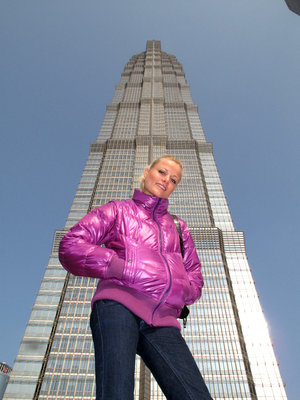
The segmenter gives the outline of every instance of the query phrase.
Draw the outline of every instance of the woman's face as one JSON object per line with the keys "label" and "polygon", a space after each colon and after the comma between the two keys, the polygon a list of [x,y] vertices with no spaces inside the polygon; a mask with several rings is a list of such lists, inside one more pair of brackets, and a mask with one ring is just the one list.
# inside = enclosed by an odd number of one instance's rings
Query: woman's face
{"label": "woman's face", "polygon": [[180,166],[175,162],[171,160],[167,159],[162,159],[154,165],[151,169],[147,168],[145,169],[144,174],[145,179],[143,192],[149,195],[167,199],[170,195],[175,189],[181,178],[182,170]]}

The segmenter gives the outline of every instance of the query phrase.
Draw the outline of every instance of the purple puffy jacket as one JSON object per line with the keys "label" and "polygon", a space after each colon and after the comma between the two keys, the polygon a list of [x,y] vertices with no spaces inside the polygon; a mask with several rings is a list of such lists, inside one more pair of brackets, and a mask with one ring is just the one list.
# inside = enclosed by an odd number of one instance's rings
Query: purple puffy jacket
{"label": "purple puffy jacket", "polygon": [[[60,243],[59,256],[61,262],[66,270],[77,276],[101,278],[91,304],[100,299],[109,299],[117,301],[125,306],[151,326],[174,326],[180,329],[180,325],[177,319],[184,304],[193,304],[200,297],[203,284],[200,262],[198,258],[192,238],[184,221],[180,220],[184,246],[184,261],[182,259],[179,236],[172,217],[167,211],[169,200],[150,196],[136,189],[132,200],[118,201],[113,201],[92,210],[68,231]],[[105,243],[105,247],[99,246]]]}

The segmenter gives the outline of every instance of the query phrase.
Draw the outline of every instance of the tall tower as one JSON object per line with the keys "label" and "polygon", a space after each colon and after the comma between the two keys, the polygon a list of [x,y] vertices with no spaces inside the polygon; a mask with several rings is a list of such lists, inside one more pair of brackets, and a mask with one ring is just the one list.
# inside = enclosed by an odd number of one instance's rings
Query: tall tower
{"label": "tall tower", "polygon": [[[111,104],[107,106],[106,114],[97,140],[93,143],[64,228],[55,232],[52,253],[25,332],[4,399],[45,399],[91,399],[94,388],[94,368],[93,347],[89,325],[90,301],[97,283],[95,279],[70,276],[61,266],[58,259],[58,245],[65,232],[90,210],[111,200],[130,198],[134,188],[139,186],[139,178],[145,166],[162,154],[172,154],[184,163],[184,177],[170,200],[170,212],[177,214],[187,222],[193,237],[201,261],[205,285],[202,298],[192,306],[187,328],[183,330],[186,341],[191,349],[214,399],[275,400],[287,399],[264,317],[247,260],[243,232],[235,230],[212,153],[212,144],[206,141],[198,114],[197,106],[193,103],[189,88],[181,65],[174,56],[161,51],[160,41],[147,41],[146,51],[132,57],[125,67]],[[137,357],[135,399],[164,399],[163,395],[142,362]]]}

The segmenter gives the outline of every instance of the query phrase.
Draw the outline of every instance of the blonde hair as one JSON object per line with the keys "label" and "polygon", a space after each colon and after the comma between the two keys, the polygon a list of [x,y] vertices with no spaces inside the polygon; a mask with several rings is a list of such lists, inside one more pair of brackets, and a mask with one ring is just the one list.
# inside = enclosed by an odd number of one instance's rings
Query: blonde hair
{"label": "blonde hair", "polygon": [[[170,155],[164,155],[156,159],[148,166],[149,170],[150,170],[159,162],[163,159],[171,160],[177,164],[183,169],[183,165],[181,161],[174,157]],[[140,187],[143,192],[144,189],[145,178],[144,174],[142,174],[140,180]]]}

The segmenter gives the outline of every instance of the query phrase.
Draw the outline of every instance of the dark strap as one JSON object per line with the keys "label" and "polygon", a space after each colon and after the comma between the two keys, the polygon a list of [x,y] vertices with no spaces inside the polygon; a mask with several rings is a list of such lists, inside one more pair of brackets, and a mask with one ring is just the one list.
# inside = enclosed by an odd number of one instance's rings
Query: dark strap
{"label": "dark strap", "polygon": [[[178,231],[180,242],[180,246],[181,250],[182,258],[184,258],[184,249],[183,242],[182,233],[179,221],[177,216],[176,215],[172,215],[172,217],[176,226],[177,231]],[[186,327],[187,319],[188,316],[190,311],[186,305],[184,305],[184,306],[179,317],[181,319],[183,319],[183,324],[184,328]]]}
{"label": "dark strap", "polygon": [[181,250],[182,258],[184,258],[184,249],[183,242],[182,233],[179,221],[177,216],[176,215],[172,215],[172,217],[176,226],[176,228],[178,232],[180,240],[180,246]]}

